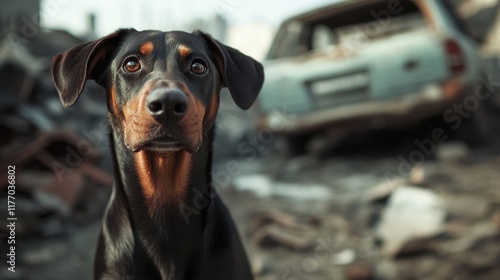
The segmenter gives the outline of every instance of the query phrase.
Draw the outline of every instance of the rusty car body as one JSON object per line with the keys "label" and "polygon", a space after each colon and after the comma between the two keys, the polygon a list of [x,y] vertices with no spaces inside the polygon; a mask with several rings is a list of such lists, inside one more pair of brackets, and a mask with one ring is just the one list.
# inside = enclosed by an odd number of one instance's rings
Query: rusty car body
{"label": "rusty car body", "polygon": [[[259,98],[260,126],[270,126],[286,138],[292,153],[304,153],[307,140],[317,133],[331,133],[339,135],[346,135],[365,131],[390,128],[404,128],[430,118],[438,116],[455,128],[460,120],[460,133],[464,140],[471,143],[481,139],[486,130],[481,112],[474,113],[472,118],[458,120],[461,116],[453,109],[454,104],[461,104],[466,97],[477,94],[479,81],[486,73],[485,64],[478,50],[478,41],[469,33],[448,2],[431,0],[402,1],[394,0],[359,0],[341,2],[295,16],[285,21],[278,30],[265,62],[266,82]],[[275,109],[286,113],[286,121],[272,113]]]}

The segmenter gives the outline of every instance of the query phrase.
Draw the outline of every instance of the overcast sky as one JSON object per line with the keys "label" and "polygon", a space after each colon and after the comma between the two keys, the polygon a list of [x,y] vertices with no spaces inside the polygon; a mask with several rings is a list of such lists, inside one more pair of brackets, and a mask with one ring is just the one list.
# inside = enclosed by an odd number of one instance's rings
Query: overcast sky
{"label": "overcast sky", "polygon": [[64,28],[78,35],[84,34],[87,30],[87,14],[94,13],[97,17],[97,35],[105,35],[121,27],[133,27],[139,30],[144,29],[178,29],[186,26],[186,23],[196,18],[205,17],[212,17],[217,13],[223,13],[230,23],[245,23],[258,21],[277,25],[286,17],[313,8],[337,1],[338,0],[301,0],[297,1],[275,0],[187,0],[183,1],[177,0],[150,0],[144,1],[130,0],[42,0],[42,21],[44,26],[52,28]]}

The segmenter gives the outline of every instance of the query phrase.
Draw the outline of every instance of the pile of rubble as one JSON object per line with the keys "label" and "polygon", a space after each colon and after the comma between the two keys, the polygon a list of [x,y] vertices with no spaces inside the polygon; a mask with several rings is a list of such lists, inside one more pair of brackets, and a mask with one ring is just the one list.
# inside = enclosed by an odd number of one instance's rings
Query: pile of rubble
{"label": "pile of rubble", "polygon": [[[437,160],[415,165],[407,177],[390,179],[384,176],[386,170],[394,170],[389,159],[367,159],[361,165],[359,161],[349,159],[320,161],[311,160],[297,169],[289,167],[295,163],[290,162],[272,171],[267,171],[267,183],[262,179],[256,180],[255,175],[234,179],[235,188],[246,192],[226,192],[227,200],[237,220],[246,230],[247,244],[259,279],[341,279],[358,280],[381,279],[500,279],[500,196],[498,168],[500,164],[500,158],[489,150],[479,155],[456,143],[451,143],[438,150]],[[284,196],[275,190],[283,184],[280,177],[295,182],[310,180],[302,185],[304,194],[309,192],[308,186],[333,181],[330,193],[314,200],[301,199],[290,194]],[[339,179],[347,174],[337,173],[341,168],[357,175]],[[273,190],[262,192],[262,186],[267,184]],[[258,200],[248,195],[248,191],[260,196]],[[293,170],[286,176],[281,173]],[[367,171],[373,174],[359,175]],[[317,185],[310,190],[316,192]]]}
{"label": "pile of rubble", "polygon": [[[108,155],[107,151],[102,151],[107,145],[107,135],[105,97],[103,92],[96,85],[90,84],[82,96],[82,103],[73,110],[63,111],[50,74],[50,61],[55,54],[83,42],[63,31],[52,31],[39,34],[31,39],[20,38],[10,33],[0,41],[0,129],[2,133],[0,140],[0,170],[7,170],[7,166],[16,166],[16,214],[20,220],[16,232],[18,236],[52,236],[64,233],[67,229],[66,224],[75,224],[74,216],[81,212],[94,212],[97,219],[102,205],[91,206],[100,187],[112,185],[112,177],[110,173],[109,159],[101,157]],[[7,180],[0,182],[0,203],[7,206]],[[79,220],[83,223],[91,222],[86,215]],[[0,218],[5,216],[7,211],[1,211]],[[88,127],[98,127],[94,131]],[[0,235],[6,229],[1,228]],[[71,219],[71,223],[65,223]]]}

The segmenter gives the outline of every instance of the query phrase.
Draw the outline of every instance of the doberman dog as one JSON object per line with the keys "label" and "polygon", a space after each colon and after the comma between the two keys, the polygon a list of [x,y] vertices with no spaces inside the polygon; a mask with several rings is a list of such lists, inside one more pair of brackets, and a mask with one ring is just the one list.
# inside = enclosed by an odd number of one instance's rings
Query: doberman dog
{"label": "doberman dog", "polygon": [[232,218],[211,184],[212,146],[214,135],[214,124],[218,110],[220,89],[227,86],[236,105],[247,110],[256,99],[264,79],[263,69],[260,63],[200,31],[189,33],[178,31],[167,32],[121,29],[100,39],[73,48],[54,57],[51,69],[54,83],[64,107],[69,107],[76,102],[88,79],[92,79],[105,88],[111,130],[110,137],[115,168],[115,183],[104,217],[96,254],[94,274],[95,279],[167,279],[171,280],[190,279],[244,280],[253,278],[249,263]]}

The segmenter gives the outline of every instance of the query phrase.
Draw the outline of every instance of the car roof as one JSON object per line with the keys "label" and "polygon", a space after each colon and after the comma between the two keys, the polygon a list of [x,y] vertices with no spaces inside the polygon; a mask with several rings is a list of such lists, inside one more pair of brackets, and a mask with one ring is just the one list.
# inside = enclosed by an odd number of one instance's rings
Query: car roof
{"label": "car roof", "polygon": [[298,14],[289,18],[283,22],[284,24],[289,22],[298,21],[312,21],[316,19],[332,13],[333,12],[341,12],[342,10],[354,8],[358,6],[363,6],[368,4],[387,1],[389,0],[341,0],[335,3],[324,6],[318,7],[303,13]]}

